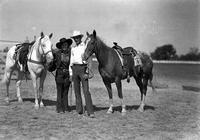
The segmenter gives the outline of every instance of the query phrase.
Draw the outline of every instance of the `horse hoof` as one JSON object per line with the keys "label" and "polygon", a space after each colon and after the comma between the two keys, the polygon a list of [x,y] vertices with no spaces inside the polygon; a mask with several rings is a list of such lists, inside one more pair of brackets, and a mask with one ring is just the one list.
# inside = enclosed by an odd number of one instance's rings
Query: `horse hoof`
{"label": "horse hoof", "polygon": [[121,113],[123,117],[124,116],[126,115],[126,110],[127,109],[123,108]]}
{"label": "horse hoof", "polygon": [[18,102],[21,103],[23,103],[23,99],[20,97],[19,99],[18,97]]}
{"label": "horse hoof", "polygon": [[40,107],[44,107],[44,105],[41,101],[40,106]]}
{"label": "horse hoof", "polygon": [[109,110],[108,109],[107,114],[111,114],[115,111],[112,110]]}
{"label": "horse hoof", "polygon": [[140,107],[138,109],[139,112],[144,112],[144,109]]}

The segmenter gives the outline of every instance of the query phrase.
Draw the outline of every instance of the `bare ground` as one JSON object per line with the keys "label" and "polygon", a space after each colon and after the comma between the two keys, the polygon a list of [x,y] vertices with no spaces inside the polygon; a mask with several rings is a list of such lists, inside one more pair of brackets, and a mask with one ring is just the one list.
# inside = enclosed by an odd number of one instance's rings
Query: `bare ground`
{"label": "bare ground", "polygon": [[127,104],[127,109],[128,111],[126,116],[122,116],[120,112],[121,109],[118,97],[117,96],[116,89],[113,85],[115,108],[114,114],[106,114],[109,105],[108,102],[108,96],[105,88],[99,76],[94,77],[90,82],[90,89],[95,107],[95,112],[96,118],[92,119],[82,116],[75,115],[74,96],[73,97],[73,111],[62,114],[57,114],[55,111],[55,105],[56,93],[54,80],[52,76],[48,76],[47,80],[45,81],[44,98],[45,107],[38,110],[34,109],[33,89],[30,81],[22,83],[22,87],[21,94],[25,101],[21,104],[17,102],[15,92],[14,82],[11,82],[11,88],[10,93],[12,101],[9,105],[4,102],[5,92],[5,88],[1,86],[0,103],[0,139],[10,140],[25,140],[29,139],[46,140],[56,140],[60,139],[75,140],[131,140],[135,139],[138,140],[178,140],[182,139],[189,140],[196,140],[200,139],[200,94],[192,91],[184,91],[176,86],[172,86],[164,89],[157,89],[157,94],[152,94],[151,90],[149,87],[146,102],[145,112],[143,113],[137,111],[140,101],[140,93],[133,80],[128,84],[124,82],[123,85],[124,98]]}

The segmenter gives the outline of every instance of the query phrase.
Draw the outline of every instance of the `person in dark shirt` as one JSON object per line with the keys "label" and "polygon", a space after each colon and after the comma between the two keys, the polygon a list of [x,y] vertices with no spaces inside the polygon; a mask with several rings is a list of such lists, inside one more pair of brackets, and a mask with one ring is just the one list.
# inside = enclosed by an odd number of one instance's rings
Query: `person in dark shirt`
{"label": "person in dark shirt", "polygon": [[70,111],[70,108],[68,104],[68,93],[71,82],[71,80],[69,74],[69,68],[71,52],[71,48],[70,47],[72,43],[72,39],[61,38],[59,42],[55,46],[59,49],[54,52],[53,51],[54,59],[50,64],[47,69],[51,72],[56,70],[55,81],[56,81],[57,93],[57,102],[56,109],[57,113],[61,113],[66,111]]}

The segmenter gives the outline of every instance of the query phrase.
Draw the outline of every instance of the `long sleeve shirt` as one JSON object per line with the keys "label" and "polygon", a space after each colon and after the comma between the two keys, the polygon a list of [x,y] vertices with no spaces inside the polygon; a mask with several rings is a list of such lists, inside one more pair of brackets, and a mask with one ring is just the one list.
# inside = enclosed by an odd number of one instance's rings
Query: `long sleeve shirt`
{"label": "long sleeve shirt", "polygon": [[70,75],[72,75],[72,71],[71,66],[73,66],[73,64],[84,64],[87,62],[83,61],[83,56],[86,48],[86,44],[83,42],[82,41],[79,45],[73,46],[72,45],[71,52],[70,66],[69,71]]}
{"label": "long sleeve shirt", "polygon": [[70,56],[70,51],[69,53],[63,52],[60,50],[56,50],[54,53],[54,60],[49,64],[48,69],[51,72],[56,70],[56,72],[55,79],[57,83],[64,83],[67,78],[68,80],[69,76],[69,72]]}

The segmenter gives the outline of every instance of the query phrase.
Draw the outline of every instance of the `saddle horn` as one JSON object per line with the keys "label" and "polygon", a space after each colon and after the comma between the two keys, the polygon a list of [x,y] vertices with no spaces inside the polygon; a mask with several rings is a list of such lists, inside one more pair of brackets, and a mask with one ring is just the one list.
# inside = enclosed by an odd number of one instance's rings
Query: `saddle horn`
{"label": "saddle horn", "polygon": [[44,38],[44,34],[45,33],[41,32],[41,39]]}

